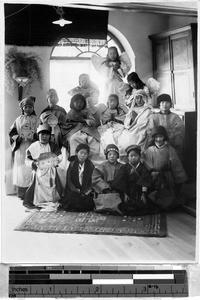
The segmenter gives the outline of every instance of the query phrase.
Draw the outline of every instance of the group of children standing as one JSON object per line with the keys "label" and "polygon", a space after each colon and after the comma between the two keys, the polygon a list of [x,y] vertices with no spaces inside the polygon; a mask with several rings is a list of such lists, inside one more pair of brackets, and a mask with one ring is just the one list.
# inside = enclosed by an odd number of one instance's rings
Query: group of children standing
{"label": "group of children standing", "polygon": [[[79,78],[79,86],[69,92],[72,96],[70,106],[70,110],[67,114],[65,109],[58,105],[58,95],[54,89],[49,90],[46,97],[48,105],[42,112],[39,119],[35,114],[34,109],[35,97],[27,97],[20,102],[21,116],[17,118],[11,127],[9,134],[14,157],[13,182],[17,189],[17,196],[22,199],[25,206],[31,208],[39,208],[45,210],[55,210],[59,209],[81,211],[87,211],[94,210],[98,211],[130,215],[151,213],[163,209],[172,209],[180,204],[181,192],[181,185],[188,179],[181,162],[184,128],[183,123],[179,116],[170,111],[171,104],[171,97],[165,93],[157,97],[157,102],[160,107],[159,112],[154,112],[149,100],[158,87],[154,81],[149,87],[140,80],[137,74],[133,72],[128,75],[128,87],[120,87],[123,78],[131,67],[125,55],[122,63],[116,52],[115,46],[108,50],[108,56],[97,69],[109,75],[109,87],[111,91],[112,77],[115,91],[108,96],[107,106],[98,106],[98,102],[94,95],[98,95],[98,87],[91,82],[88,74],[82,74]],[[100,157],[105,162],[97,164],[96,159]],[[111,208],[107,205],[108,199],[113,199]],[[118,80],[118,88],[116,93],[116,80]]]}

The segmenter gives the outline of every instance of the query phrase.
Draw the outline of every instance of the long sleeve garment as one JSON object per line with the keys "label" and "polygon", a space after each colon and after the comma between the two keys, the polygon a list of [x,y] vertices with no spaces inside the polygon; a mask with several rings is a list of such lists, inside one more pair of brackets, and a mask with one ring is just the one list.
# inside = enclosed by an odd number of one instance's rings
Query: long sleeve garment
{"label": "long sleeve garment", "polygon": [[[48,106],[43,110],[40,116],[40,120],[42,124],[45,123],[49,124],[52,128],[52,132],[54,135],[56,145],[58,145],[61,149],[62,147],[62,129],[65,129],[66,126],[67,114],[64,108],[61,107],[57,105],[56,105],[52,107]],[[52,117],[53,118],[55,118],[54,123],[56,119],[57,125],[52,127],[51,124]]]}
{"label": "long sleeve garment", "polygon": [[90,85],[86,88],[81,87],[83,86],[78,86],[72,89],[68,92],[71,96],[73,96],[77,94],[81,94],[86,98],[87,108],[90,112],[90,113],[94,114],[97,111],[98,107],[97,108],[99,93],[99,89],[96,84],[91,81],[90,80]]}
{"label": "long sleeve garment", "polygon": [[115,179],[112,183],[111,186],[120,192],[124,192],[129,196],[130,202],[129,204],[134,207],[135,206],[141,207],[141,198],[142,192],[143,190],[147,191],[151,184],[151,177],[150,172],[147,168],[143,163],[139,162],[137,166],[133,167],[130,163],[128,163],[122,166]]}
{"label": "long sleeve garment", "polygon": [[102,193],[104,189],[111,188],[110,184],[113,181],[122,165],[121,163],[117,162],[115,164],[111,164],[107,161],[106,161],[95,167],[95,168],[92,175],[92,186],[96,193]]}
{"label": "long sleeve garment", "polygon": [[[85,109],[81,111],[70,110],[67,115],[67,126],[69,126],[69,130],[67,134],[67,138],[69,139],[72,135],[78,131],[81,131],[93,137],[97,140],[99,141],[100,138],[97,130],[95,127],[95,120],[92,114],[86,109]],[[85,120],[83,123],[83,119]]]}
{"label": "long sleeve garment", "polygon": [[151,132],[153,128],[160,125],[165,127],[169,140],[170,145],[175,149],[180,159],[182,160],[183,152],[184,132],[184,123],[182,119],[176,114],[172,112],[168,114],[163,114],[159,112],[160,113],[154,113],[149,117],[148,130],[148,141],[152,140],[151,139]]}
{"label": "long sleeve garment", "polygon": [[37,140],[37,136],[36,132],[39,124],[39,118],[35,115],[25,116],[27,115],[20,115],[15,121],[12,125],[9,132],[10,140],[14,156],[13,175],[13,184],[19,187],[28,187],[31,181],[31,175],[32,171],[30,167],[26,166],[25,162],[26,150],[33,142]]}
{"label": "long sleeve garment", "polygon": [[[67,180],[65,190],[65,195],[62,204],[64,208],[69,209],[71,208],[77,210],[83,211],[92,210],[94,207],[93,197],[92,190],[93,192],[92,185],[92,173],[94,169],[94,166],[92,162],[88,159],[85,161],[84,165],[80,165],[78,160],[77,158],[72,162],[71,162],[68,168],[67,173]],[[81,168],[81,170],[78,169]]]}
{"label": "long sleeve garment", "polygon": [[[62,193],[62,186],[55,166],[51,165],[53,166],[41,168],[39,166],[36,171],[33,171],[33,180],[29,188],[26,193],[25,197],[24,204],[33,204],[41,207],[49,203],[55,203],[59,200]],[[30,145],[26,152],[26,161],[27,166],[31,167],[34,161],[38,161],[40,154],[48,153],[52,153],[56,155],[58,159],[58,162],[62,160],[62,156],[60,148],[58,146],[51,142],[45,145],[38,141]],[[30,195],[30,189],[33,192]]]}

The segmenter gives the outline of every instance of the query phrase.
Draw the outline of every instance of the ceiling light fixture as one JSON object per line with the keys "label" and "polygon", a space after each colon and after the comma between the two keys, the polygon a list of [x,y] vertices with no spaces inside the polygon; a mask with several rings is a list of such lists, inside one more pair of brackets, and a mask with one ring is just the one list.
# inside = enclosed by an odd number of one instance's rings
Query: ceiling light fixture
{"label": "ceiling light fixture", "polygon": [[56,21],[54,21],[51,23],[58,25],[60,25],[62,27],[65,25],[73,23],[71,22],[73,21],[65,20],[63,17],[63,15],[66,13],[64,12],[62,7],[55,7],[53,8],[57,11],[55,12],[60,15],[60,19]]}

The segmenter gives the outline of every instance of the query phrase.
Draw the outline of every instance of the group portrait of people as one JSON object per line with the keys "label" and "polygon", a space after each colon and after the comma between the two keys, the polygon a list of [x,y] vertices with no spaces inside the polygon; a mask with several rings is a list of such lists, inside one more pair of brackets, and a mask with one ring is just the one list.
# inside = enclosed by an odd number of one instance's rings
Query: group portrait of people
{"label": "group portrait of people", "polygon": [[160,83],[151,77],[144,83],[136,72],[130,72],[132,63],[125,51],[120,56],[116,47],[109,47],[106,58],[101,58],[95,55],[91,59],[93,65],[97,72],[106,79],[104,104],[99,102],[99,93],[98,82],[94,82],[87,73],[78,74],[79,78],[79,85],[67,92],[71,97],[69,111],[58,105],[59,99],[56,89],[50,88],[46,94],[46,108],[37,116],[34,109],[36,98],[32,96],[27,96],[19,102],[21,114],[10,127],[9,135],[13,158],[13,185],[16,186],[17,194],[26,208],[47,211],[94,211],[98,213],[133,216],[156,213],[160,211],[171,211],[184,203],[184,197],[182,193],[182,187],[188,178],[183,166],[184,128],[184,122],[178,115],[170,110],[173,105],[171,97],[168,93],[159,94]]}

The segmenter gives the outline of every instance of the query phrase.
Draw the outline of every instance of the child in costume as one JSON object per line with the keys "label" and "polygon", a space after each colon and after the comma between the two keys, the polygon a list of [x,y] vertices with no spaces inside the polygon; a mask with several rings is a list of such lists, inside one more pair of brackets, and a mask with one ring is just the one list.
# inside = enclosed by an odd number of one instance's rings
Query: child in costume
{"label": "child in costume", "polygon": [[147,99],[148,97],[144,90],[140,89],[141,90],[137,90],[134,94],[134,97],[129,110],[127,114],[126,115],[124,122],[124,128],[121,134],[118,139],[118,144],[121,156],[125,153],[125,149],[129,146],[133,144],[135,144],[141,146],[142,150],[146,147],[147,141],[147,131],[148,127],[149,117],[152,113],[152,106],[151,106],[147,103]]}
{"label": "child in costume", "polygon": [[71,110],[69,112],[67,116],[67,125],[69,128],[66,137],[69,143],[69,147],[70,155],[71,156],[75,155],[76,151],[76,147],[81,143],[87,143],[90,148],[91,156],[95,155],[99,153],[99,145],[100,145],[99,141],[100,139],[98,131],[95,126],[95,120],[91,113],[86,109],[86,101],[84,96],[80,94],[75,94],[71,99],[70,106]]}
{"label": "child in costume", "polygon": [[73,96],[77,94],[81,94],[85,97],[87,105],[87,109],[93,114],[98,110],[98,106],[99,89],[97,85],[93,82],[90,79],[89,75],[84,73],[79,76],[79,85],[68,92],[69,95]]}
{"label": "child in costume", "polygon": [[123,82],[123,79],[127,74],[131,68],[131,62],[126,52],[123,52],[120,56],[116,47],[113,46],[108,48],[107,58],[100,58],[99,56],[95,55],[92,56],[92,62],[96,71],[106,78],[105,95],[105,99],[107,99],[109,94],[117,94],[119,97],[120,105],[123,104],[121,100],[121,96],[118,90],[119,84],[121,82]]}
{"label": "child in costume", "polygon": [[123,192],[129,196],[123,202],[121,206],[121,210],[126,214],[130,215],[141,214],[145,214],[150,212],[148,202],[148,189],[151,184],[151,177],[149,169],[145,165],[141,160],[141,147],[137,145],[130,145],[126,150],[127,157],[128,159],[128,163],[124,164],[121,168],[116,177],[111,184],[111,187],[122,193]]}
{"label": "child in costume", "polygon": [[165,209],[171,209],[180,205],[184,203],[183,195],[181,195],[181,187],[184,182],[188,179],[184,169],[180,160],[178,157],[174,148],[167,143],[168,137],[166,129],[162,126],[157,126],[152,129],[152,140],[147,150],[143,153],[143,158],[146,163],[151,170],[152,182],[153,183],[152,188],[151,198],[156,204]]}
{"label": "child in costume", "polygon": [[148,98],[147,103],[153,106],[155,106],[155,97],[158,92],[160,88],[160,83],[156,80],[153,78],[149,78],[145,84],[142,80],[141,80],[136,72],[131,72],[127,77],[128,84],[123,82],[119,84],[119,91],[123,98],[127,107],[131,107],[131,104],[134,98],[134,93],[138,90],[144,90]]}
{"label": "child in costume", "polygon": [[103,153],[106,148],[107,144],[113,144],[118,145],[118,138],[124,128],[124,121],[126,114],[126,112],[119,105],[119,99],[117,95],[115,94],[110,94],[108,98],[107,107],[105,111],[102,114],[100,118],[101,122],[102,125],[98,127],[98,129],[100,136],[100,148],[101,148],[100,152]]}
{"label": "child in costume", "polygon": [[[92,175],[92,186],[95,192],[95,196],[94,200],[95,204],[95,209],[97,212],[97,206],[98,206],[107,201],[107,194],[110,194],[115,193],[114,197],[117,197],[115,189],[111,187],[111,183],[116,177],[122,165],[118,160],[119,156],[119,150],[117,146],[113,144],[109,144],[105,149],[105,153],[107,161],[104,162],[95,167],[95,168]],[[121,213],[118,208],[118,204],[119,205],[121,201],[120,197],[117,198],[115,203],[115,199],[111,199],[113,195],[110,195],[110,199],[108,199],[112,201],[110,209],[113,213],[114,211],[118,214],[122,214]],[[108,209],[109,203],[107,207],[106,208],[106,212]],[[99,204],[98,199],[100,199],[100,203]],[[106,203],[105,203],[104,208],[105,208]]]}
{"label": "child in costume", "polygon": [[88,158],[90,150],[88,144],[79,144],[76,149],[76,154],[73,158],[73,160],[71,156],[70,161],[71,161],[67,171],[67,180],[65,189],[65,193],[64,197],[61,202],[61,207],[68,211],[90,211],[94,209],[94,205],[93,196],[94,196],[93,191],[91,184],[92,174],[94,167],[93,163]]}
{"label": "child in costume", "polygon": [[66,120],[67,118],[67,114],[64,108],[56,104],[59,102],[59,101],[57,93],[55,89],[49,89],[47,93],[46,98],[48,105],[42,112],[40,116],[41,125],[42,124],[47,124],[52,128],[51,135],[52,133],[51,140],[51,141],[55,142],[57,146],[61,149],[63,145],[62,142],[62,127],[66,128],[65,127]]}
{"label": "child in costume", "polygon": [[39,120],[35,113],[34,109],[35,97],[30,96],[23,99],[19,104],[22,113],[15,121],[12,125],[9,132],[10,140],[12,146],[12,150],[14,158],[13,173],[13,183],[17,188],[17,196],[23,200],[26,190],[30,184],[32,176],[32,171],[30,167],[26,166],[25,162],[26,150],[33,142],[37,140],[36,130],[39,124]]}
{"label": "child in costume", "polygon": [[149,117],[148,130],[148,143],[151,139],[152,133],[153,128],[160,125],[165,127],[169,140],[169,144],[175,149],[182,162],[183,158],[183,154],[184,134],[184,123],[182,119],[178,116],[178,114],[171,112],[170,109],[172,105],[172,101],[170,95],[166,94],[162,94],[157,97],[157,102],[160,107],[160,111],[159,112],[155,112]]}
{"label": "child in costume", "polygon": [[46,210],[56,210],[58,206],[58,200],[62,197],[63,189],[56,168],[62,159],[61,149],[54,143],[50,141],[51,133],[51,127],[47,124],[41,124],[37,129],[39,140],[30,145],[26,152],[26,162],[27,166],[32,167],[33,171],[33,178],[32,182],[30,186],[27,190],[25,196],[24,202],[24,206],[31,208],[37,207],[42,208]]}

